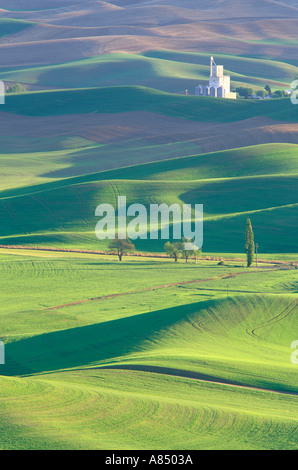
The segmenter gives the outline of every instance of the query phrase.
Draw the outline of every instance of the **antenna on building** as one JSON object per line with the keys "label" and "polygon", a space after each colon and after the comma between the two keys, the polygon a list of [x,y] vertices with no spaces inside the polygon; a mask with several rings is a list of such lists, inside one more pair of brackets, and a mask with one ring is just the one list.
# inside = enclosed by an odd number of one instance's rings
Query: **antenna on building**
{"label": "antenna on building", "polygon": [[214,65],[216,68],[216,62],[215,64],[214,58],[215,57],[211,56],[210,61],[210,76],[213,76],[213,69]]}

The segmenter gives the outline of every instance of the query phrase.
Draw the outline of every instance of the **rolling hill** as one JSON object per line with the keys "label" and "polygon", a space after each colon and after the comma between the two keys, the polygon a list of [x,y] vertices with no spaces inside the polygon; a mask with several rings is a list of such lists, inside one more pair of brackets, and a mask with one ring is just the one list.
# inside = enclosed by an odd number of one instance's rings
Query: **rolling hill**
{"label": "rolling hill", "polygon": [[[197,83],[206,83],[209,79],[209,56],[205,53],[186,53],[170,51],[151,51],[143,54],[106,54],[86,59],[48,66],[16,69],[0,73],[0,79],[6,81],[20,82],[32,87],[65,88],[98,87],[128,85],[140,85],[161,90],[166,92],[183,93],[188,87],[190,94],[194,94]],[[266,83],[273,88],[289,88],[289,84],[293,81],[297,72],[297,67],[288,63],[276,62],[262,59],[244,58],[231,55],[218,54],[217,60],[225,64],[225,71],[232,76],[232,87],[246,86],[258,89],[263,89]]]}
{"label": "rolling hill", "polygon": [[[297,374],[288,375],[288,351],[283,344],[290,344],[297,310],[296,296],[280,297],[267,295],[258,297],[253,296],[241,297],[234,296],[232,300],[217,300],[213,302],[195,304],[159,311],[77,328],[64,330],[9,343],[6,348],[7,358],[5,375],[24,375],[75,368],[79,369],[88,367],[110,367],[142,370],[142,366],[151,368],[152,372],[167,373],[166,368],[173,369],[173,375],[182,375],[194,378],[196,373],[204,379],[215,382],[252,386],[265,389],[297,392]],[[212,347],[216,343],[218,354],[212,354]],[[82,349],[77,348],[78,341],[82,343]],[[230,367],[228,371],[223,365],[227,363]],[[129,335],[129,331],[134,331],[134,336]],[[245,345],[241,352],[242,340]],[[259,342],[256,350],[256,337]],[[264,355],[264,346],[267,350]]]}
{"label": "rolling hill", "polygon": [[209,97],[185,96],[167,93],[145,87],[133,86],[115,87],[90,88],[37,92],[7,95],[5,112],[27,116],[53,116],[92,113],[117,113],[143,111],[159,113],[168,116],[203,122],[235,122],[258,116],[264,116],[272,119],[297,122],[297,111],[289,99],[285,98],[260,101],[256,100],[238,100],[210,99]]}
{"label": "rolling hill", "polygon": [[193,51],[225,53],[263,58],[286,59],[297,65],[297,3],[269,0],[255,1],[240,6],[235,0],[213,1],[207,5],[203,2],[167,1],[151,2],[143,1],[133,2],[67,1],[59,2],[41,1],[27,2],[29,1],[2,2],[1,18],[34,22],[35,26],[24,31],[13,31],[5,42],[0,42],[2,67],[53,65],[86,58],[106,53],[121,52],[137,53],[157,49],[173,49],[183,51]]}
{"label": "rolling hill", "polygon": [[[288,89],[298,73],[298,6],[295,0],[255,0],[245,3],[234,0],[116,0],[2,0],[0,11],[0,81],[24,84],[26,92],[8,94],[0,112],[0,340],[5,344],[5,364],[0,364],[0,450],[167,450],[296,450],[298,439],[297,365],[292,361],[297,332],[298,109],[289,98],[258,100],[247,99],[225,100],[194,96],[195,85],[208,81],[210,55],[231,75],[233,87]],[[127,197],[127,204],[142,203],[149,212],[150,204],[204,204],[204,242],[201,256],[175,262],[164,254],[164,239],[135,239],[135,253],[129,253],[120,261],[107,242],[96,239],[96,207],[102,203],[116,207],[120,195]],[[246,261],[244,231],[250,217],[259,256],[248,269]],[[140,230],[149,233],[149,221],[141,223]]]}
{"label": "rolling hill", "polygon": [[[52,375],[46,380],[42,379],[12,378],[1,377],[1,386],[6,403],[5,410],[7,418],[5,428],[1,430],[2,447],[6,449],[59,450],[133,450],[150,450],[154,448],[160,450],[195,450],[199,449],[262,450],[274,449],[278,450],[295,449],[296,441],[296,420],[292,417],[296,410],[292,395],[280,397],[275,393],[244,390],[236,395],[223,385],[215,385],[184,378],[170,377],[135,371],[93,371],[80,372]],[[46,410],[42,405],[46,401],[53,405]],[[119,432],[119,428],[125,428],[126,434]],[[29,408],[22,407],[25,400]],[[187,399],[182,398],[187,389]],[[175,429],[170,422],[175,419]],[[231,404],[231,392],[233,396],[233,404]],[[23,427],[17,425],[21,422]]]}
{"label": "rolling hill", "polygon": [[[222,153],[175,159],[167,161],[59,180],[55,182],[7,191],[2,191],[0,202],[1,208],[2,244],[76,245],[94,248],[101,243],[95,240],[94,231],[96,222],[95,209],[100,203],[109,203],[117,207],[117,195],[127,195],[127,205],[137,202],[148,206],[152,203],[204,204],[205,220],[204,228],[205,240],[204,249],[209,252],[227,252],[232,251],[241,252],[243,243],[242,238],[243,227],[248,216],[253,220],[256,236],[262,240],[263,252],[295,252],[296,246],[294,234],[297,228],[295,224],[297,208],[297,146],[285,145],[273,145],[227,151]],[[162,249],[162,240],[155,242],[138,240],[137,247],[146,251]],[[243,162],[235,173],[235,160]],[[287,233],[282,236],[285,224],[289,227]],[[214,171],[218,171],[216,179]]]}
{"label": "rolling hill", "polygon": [[31,27],[35,24],[34,23],[20,20],[8,19],[0,19],[0,38],[7,38],[7,36],[18,33],[18,32],[26,30],[26,29]]}
{"label": "rolling hill", "polygon": [[[117,195],[126,195],[129,204],[137,201],[147,206],[151,203],[204,203],[205,221],[205,239],[204,250],[211,252],[241,252],[243,248],[243,229],[247,217],[252,218],[256,236],[261,242],[264,253],[292,253],[296,252],[295,231],[295,216],[297,209],[297,146],[286,144],[263,145],[181,158],[166,158],[165,145],[151,151],[150,140],[136,147],[133,158],[128,144],[118,144],[112,151],[115,156],[108,165],[127,167],[93,174],[92,168],[100,167],[108,154],[109,148],[92,141],[70,140],[69,146],[74,148],[31,154],[8,154],[1,157],[9,178],[0,195],[2,226],[1,240],[3,244],[36,244],[48,246],[80,246],[95,249],[99,244],[94,235],[95,223],[95,209],[101,202],[117,203]],[[253,102],[244,100],[230,101],[187,96],[174,95],[142,87],[110,87],[29,93],[7,96],[6,113],[45,118],[76,115],[83,116],[87,113],[122,117],[122,113],[150,112],[190,122],[208,122],[217,124],[224,121],[235,122],[247,121],[259,114],[260,118],[297,121],[296,109],[287,98]],[[144,243],[137,241],[136,246],[140,251],[161,251],[164,243],[149,240]],[[153,161],[159,151],[165,161],[131,166],[131,159],[138,163],[139,158]],[[9,180],[16,163],[19,167],[18,187],[11,188]],[[178,140],[168,136],[165,144]],[[284,226],[288,227],[287,234],[283,236]],[[56,140],[55,145],[61,146],[62,141]],[[68,178],[76,173],[81,176]],[[179,153],[184,151],[181,143]]]}
{"label": "rolling hill", "polygon": [[[14,289],[14,299],[8,307],[1,303],[0,324],[6,339],[6,366],[1,366],[1,393],[5,423],[0,426],[1,448],[62,449],[233,449],[294,449],[297,441],[297,371],[289,362],[289,348],[295,323],[297,283],[293,271],[267,270],[266,274],[230,264],[219,269],[214,262],[200,261],[200,267],[155,260],[131,259],[119,266],[111,259],[80,254],[21,252],[2,251],[0,276],[6,287]],[[67,306],[60,304],[67,301],[84,300],[89,300]],[[115,282],[115,268],[124,282]],[[99,274],[104,272],[105,283],[98,283]],[[230,297],[226,293],[226,282],[230,282]],[[109,298],[91,297],[113,293]],[[17,274],[19,281],[18,286],[13,282]],[[18,317],[17,327],[11,320]]]}

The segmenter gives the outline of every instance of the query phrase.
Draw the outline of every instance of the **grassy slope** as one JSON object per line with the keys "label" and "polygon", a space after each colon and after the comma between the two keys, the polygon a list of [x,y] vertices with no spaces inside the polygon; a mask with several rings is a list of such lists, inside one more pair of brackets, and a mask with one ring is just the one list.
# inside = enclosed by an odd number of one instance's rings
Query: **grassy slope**
{"label": "grassy slope", "polygon": [[0,21],[0,38],[2,38],[19,32],[25,29],[33,26],[34,24],[33,22],[20,20],[12,19],[1,18]]}
{"label": "grassy slope", "polygon": [[[297,422],[296,415],[297,406],[292,397],[282,397],[266,392],[254,392],[243,390],[236,394],[230,391],[224,386],[216,386],[189,380],[138,372],[91,371],[91,373],[59,374],[48,380],[1,378],[1,388],[5,390],[5,407],[7,418],[5,429],[9,428],[9,433],[1,431],[1,442],[4,449],[112,449],[166,449],[295,449],[297,436],[296,431]],[[45,408],[43,402],[52,403]],[[24,401],[29,405],[26,409],[23,405]],[[31,397],[25,396],[31,391]]]}
{"label": "grassy slope", "polygon": [[[0,397],[6,419],[0,430],[1,448],[94,448],[113,449],[138,448],[142,449],[243,448],[280,449],[296,447],[297,411],[296,397],[214,383],[186,378],[190,373],[198,373],[201,379],[211,375],[214,381],[226,380],[270,389],[297,390],[297,371],[289,361],[295,314],[288,306],[296,299],[297,284],[294,271],[272,271],[254,273],[233,264],[220,268],[215,263],[201,262],[198,266],[166,261],[127,260],[120,265],[112,258],[97,258],[91,255],[77,255],[31,253],[12,255],[5,251],[0,257],[0,277],[6,288],[2,294],[0,314],[1,331],[5,334],[6,350],[6,366],[0,366],[0,373],[12,377],[0,377],[1,386]],[[206,282],[107,299],[57,310],[45,311],[45,307],[105,294],[131,291],[178,281],[201,279]],[[230,298],[226,297],[226,280],[205,281],[236,272],[244,274],[230,278]],[[89,370],[87,368],[112,365],[132,367],[137,370]],[[176,377],[160,367],[185,370],[186,377]],[[11,375],[33,372],[41,375],[20,379]],[[75,368],[74,372],[58,372],[65,367]],[[246,293],[255,291],[256,284],[261,294]],[[151,366],[154,372],[147,372],[146,367]],[[9,299],[3,294],[13,292]],[[145,372],[137,371],[145,367]]]}
{"label": "grassy slope", "polygon": [[[125,152],[121,152],[121,160],[117,163],[125,168],[84,175],[68,180],[70,184],[99,180],[126,179],[133,180],[159,180],[178,181],[199,180],[215,178],[238,177],[280,174],[294,174],[298,172],[297,163],[298,146],[293,144],[267,144],[219,152],[195,155],[183,158],[172,158],[162,161],[125,167],[131,158],[132,150],[127,156]],[[53,176],[64,170],[70,173],[83,172],[85,168],[93,162],[104,158],[110,150],[108,145],[99,145],[83,139],[70,138],[58,140],[59,144],[65,146],[75,145],[78,147],[59,150],[49,150],[42,152],[4,153],[0,156],[2,173],[5,177],[0,184],[0,190],[4,192],[0,196],[11,195],[18,195],[37,190],[55,187],[54,181],[59,182]],[[136,158],[145,152],[146,147],[139,147],[135,148]],[[52,179],[53,185],[41,185],[34,188],[33,184],[50,182]],[[170,154],[178,148],[178,144],[170,146],[168,150]],[[80,156],[84,158],[84,167],[82,165]],[[54,142],[49,142],[50,148]],[[66,179],[63,184],[68,184]],[[25,186],[29,187],[26,191]]]}
{"label": "grassy slope", "polygon": [[[242,233],[248,216],[252,220],[256,237],[262,245],[262,252],[281,252],[288,253],[297,251],[295,239],[297,204],[297,150],[295,145],[273,144],[171,160],[61,180],[55,182],[6,191],[2,191],[0,202],[1,211],[2,243],[33,244],[53,245],[58,244],[68,244],[95,248],[102,246],[95,238],[94,231],[96,222],[95,209],[99,203],[109,203],[116,207],[118,195],[127,195],[127,205],[137,202],[148,206],[153,203],[204,204],[205,220],[204,230],[205,234],[204,251],[241,252],[243,248]],[[146,251],[162,249],[162,241],[138,241],[135,246]],[[283,232],[286,225],[289,230]]]}
{"label": "grassy slope", "polygon": [[[61,253],[28,251],[20,252],[1,250],[1,283],[4,287],[1,294],[1,332],[7,341],[48,332],[96,323],[107,319],[114,320],[148,312],[151,308],[155,311],[162,310],[166,304],[169,308],[188,303],[227,295],[227,282],[231,292],[260,293],[290,294],[297,292],[297,281],[294,271],[266,271],[266,275],[254,273],[233,277],[232,273],[241,272],[247,273],[243,263],[230,261],[227,266],[217,267],[217,262],[200,261],[199,265],[191,264],[187,265],[181,261],[174,268],[172,260],[125,258],[122,264],[117,263],[116,257]],[[129,292],[172,283],[186,282],[192,280],[203,280],[202,284],[158,290],[116,298],[107,299],[102,303],[93,302],[77,305],[64,310],[43,310],[46,308],[111,294]],[[229,276],[229,279],[218,279],[215,284],[205,280]],[[12,292],[14,301],[8,298],[6,292]],[[17,277],[19,282],[15,283]]]}
{"label": "grassy slope", "polygon": [[[296,246],[294,239],[296,206],[295,186],[296,180],[290,177],[294,170],[296,150],[294,146],[272,146],[253,149],[254,165],[249,162],[251,151],[245,150],[172,161],[179,169],[172,171],[171,163],[164,162],[128,170],[124,170],[55,182],[48,186],[34,187],[34,191],[40,191],[39,196],[28,196],[2,201],[3,236],[2,241],[8,243],[20,243],[67,244],[98,247],[94,235],[95,218],[94,210],[99,203],[108,201],[115,205],[115,191],[128,195],[128,201],[149,204],[154,200],[144,197],[144,183],[97,183],[104,178],[135,178],[172,179],[176,182],[174,189],[172,184],[145,182],[148,194],[156,193],[154,202],[201,202],[205,204],[205,214],[210,217],[205,226],[206,251],[242,251],[242,231],[248,214],[252,215],[257,237],[261,237],[264,252],[295,252]],[[7,111],[35,115],[48,115],[97,111],[104,112],[118,112],[132,110],[147,110],[197,120],[232,120],[244,119],[257,114],[296,121],[296,108],[287,100],[274,100],[266,102],[254,102],[218,100],[172,95],[138,87],[109,88],[26,94],[19,96],[8,96]],[[8,156],[6,166],[7,175],[11,175],[14,162],[22,159],[25,163],[24,171],[20,173],[19,184],[29,183],[33,170],[42,162],[44,172],[48,173],[52,164],[58,169],[67,164],[69,150],[43,155],[29,155],[25,162],[22,156]],[[192,183],[185,181],[192,176],[196,178],[234,177],[230,180]],[[2,197],[32,193],[30,186],[27,190],[2,192]],[[162,250],[161,244],[148,243],[145,249]],[[225,166],[219,160],[228,157],[230,163]],[[95,156],[98,148],[91,148],[87,151]],[[255,176],[237,181],[240,175]],[[32,213],[39,214],[38,219],[30,218]],[[284,226],[290,227],[284,239]],[[229,216],[227,220],[210,220]],[[75,185],[95,181],[96,184]],[[260,178],[255,175],[276,175]],[[62,188],[57,191],[47,191],[52,188]],[[137,243],[137,247],[143,249],[144,245]],[[232,237],[226,236],[232,229]],[[242,159],[239,166],[238,155]],[[249,201],[246,194],[251,194]]]}
{"label": "grassy slope", "polygon": [[[49,139],[49,144],[45,141],[37,142],[33,139],[26,140],[19,139],[17,146],[21,143],[30,146],[38,146],[43,144],[45,148],[44,151],[29,152],[25,152],[25,147],[23,152],[15,153],[2,153],[0,156],[2,180],[0,184],[1,189],[8,189],[13,188],[16,184],[21,187],[38,183],[55,180],[56,179],[50,177],[51,173],[59,172],[71,167],[73,157],[77,163],[73,167],[84,169],[79,161],[75,159],[76,155],[80,155],[83,151],[86,156],[101,152],[100,145],[95,146],[93,142],[84,139],[68,138],[62,139]],[[55,150],[50,149],[56,146],[63,146],[67,145],[67,141],[76,142],[77,147]],[[46,150],[48,146],[50,150]],[[48,173],[49,177],[46,176]]]}
{"label": "grassy slope", "polygon": [[[5,428],[0,430],[2,449],[101,449],[105,450],[142,449],[180,449],[295,449],[297,436],[296,404],[292,397],[280,397],[273,393],[263,392],[240,391],[236,394],[223,386],[216,386],[187,379],[182,379],[139,372],[92,371],[54,375],[47,380],[1,378],[1,387],[4,391],[6,419]],[[44,408],[44,402],[52,404]],[[24,402],[28,405],[25,409]]]}
{"label": "grassy slope", "polygon": [[0,137],[0,144],[2,152],[0,156],[2,174],[6,177],[0,180],[0,191],[14,188],[42,184],[48,181],[57,181],[64,178],[80,175],[84,175],[112,168],[155,161],[161,159],[178,157],[197,154],[200,150],[200,146],[191,140],[182,140],[170,143],[164,142],[150,142],[145,138],[141,138],[125,140],[125,145],[118,141],[101,144],[91,140],[73,136],[44,138],[15,137]]}
{"label": "grassy slope", "polygon": [[5,112],[30,116],[46,116],[63,115],[98,112],[103,113],[117,113],[135,111],[149,111],[176,117],[197,121],[233,122],[256,116],[266,116],[276,120],[297,121],[297,108],[291,104],[290,99],[279,99],[259,101],[212,99],[205,97],[174,95],[143,87],[129,86],[109,87],[97,88],[25,93],[21,95],[7,95]]}
{"label": "grassy slope", "polygon": [[[71,88],[126,85],[141,85],[169,92],[184,91],[187,87],[193,94],[195,86],[200,82],[209,81],[209,55],[202,53],[181,53],[173,51],[153,51],[149,53],[131,55],[118,53],[102,55],[86,59],[55,65],[11,70],[0,73],[0,79],[50,87]],[[296,67],[287,63],[225,55],[217,55],[217,61],[225,64],[226,73],[232,76],[232,86],[251,86],[264,89],[265,84],[269,84],[273,88],[288,87],[293,80],[297,71]]]}
{"label": "grassy slope", "polygon": [[[85,184],[47,191],[31,195],[1,200],[1,212],[2,242],[11,244],[16,243],[21,244],[28,243],[48,245],[62,244],[79,245],[98,249],[104,246],[95,237],[94,233],[96,221],[95,209],[99,203],[109,203],[116,207],[118,194],[127,196],[127,204],[141,203],[147,206],[152,203],[187,203],[191,204],[203,203],[205,207],[205,242],[204,251],[241,252],[243,248],[242,235],[247,217],[251,217],[255,230],[256,237],[262,240],[262,252],[296,252],[295,234],[297,205],[296,200],[297,177],[273,177],[207,181],[195,183],[176,183],[174,187],[171,182],[104,182]],[[136,247],[146,251],[162,249],[163,241],[146,241],[136,240]],[[289,229],[284,234],[284,226]],[[154,193],[154,198],[149,197]]]}
{"label": "grassy slope", "polygon": [[[289,83],[295,75],[297,71],[297,67],[285,62],[262,59],[246,56],[244,57],[226,54],[217,54],[215,59],[218,64],[224,64],[224,70],[227,71],[227,74],[231,74],[232,82],[234,77],[243,82],[243,78],[237,78],[240,77],[246,77],[246,83],[253,84],[256,79],[259,85],[261,80],[281,82]],[[201,67],[206,65],[206,61],[208,61],[207,65],[208,67],[210,55],[206,53],[171,51],[162,50],[158,51],[152,51],[144,53],[143,56],[164,60],[189,64],[199,64]],[[208,76],[209,74],[209,66],[208,68]]]}
{"label": "grassy slope", "polygon": [[[127,153],[118,147],[118,166],[122,168],[87,174],[86,169],[99,160],[103,160],[109,153],[110,146],[97,144],[80,138],[61,138],[54,142],[44,140],[44,147],[50,146],[46,152],[35,151],[16,153],[4,153],[0,155],[2,174],[6,177],[0,183],[0,197],[20,195],[58,187],[100,180],[128,179],[134,180],[192,181],[197,180],[254,176],[297,174],[298,169],[297,164],[297,144],[268,144],[217,152],[174,158],[173,154],[181,143],[168,146],[160,146],[166,152],[164,147],[168,147],[170,159],[152,163],[138,164],[133,166],[129,165],[133,150]],[[140,145],[134,149],[136,161],[147,150],[149,155],[151,147],[144,143],[144,147]],[[84,173],[80,176],[67,179],[54,177],[64,173]],[[61,150],[51,149],[55,145],[65,147]],[[38,141],[32,143],[38,146],[42,143]],[[26,144],[31,146],[31,140]],[[82,166],[82,157],[84,161]]]}
{"label": "grassy slope", "polygon": [[[246,295],[226,300],[218,300],[196,303],[152,312],[75,328],[40,335],[6,344],[6,366],[2,368],[4,375],[20,375],[91,366],[103,366],[140,367],[147,366],[158,372],[160,367],[199,373],[211,378],[215,381],[229,381],[233,383],[277,390],[297,391],[297,373],[289,374],[291,367],[289,356],[297,307],[295,296]],[[134,331],[134,336],[130,335],[129,331]],[[82,345],[78,349],[78,341]]]}
{"label": "grassy slope", "polygon": [[[293,144],[267,144],[204,154],[196,155],[183,158],[169,159],[164,161],[132,166],[121,169],[107,171],[92,175],[94,178],[113,180],[118,179],[141,180],[186,181],[213,179],[243,177],[265,175],[294,174],[298,173],[298,146]],[[99,152],[96,148],[92,153]],[[80,181],[85,181],[83,176]],[[93,178],[90,174],[89,178]]]}
{"label": "grassy slope", "polygon": [[[295,309],[297,282],[295,270],[248,272],[240,262],[217,268],[216,262],[185,265],[181,262],[128,259],[120,264],[112,257],[71,254],[15,253],[3,251],[0,260],[1,303],[0,308],[1,335],[6,344],[6,366],[0,366],[0,398],[5,418],[0,428],[1,448],[150,449],[293,449],[297,447],[297,396],[226,385],[217,382],[225,381],[277,391],[297,392],[297,370],[290,362],[290,344],[296,338]],[[0,202],[2,241],[9,243],[27,243],[101,248],[94,238],[95,206],[101,202],[115,203],[118,194],[126,194],[129,202],[193,202],[204,202],[206,207],[205,250],[243,252],[243,230],[249,213],[262,251],[296,252],[297,206],[296,145],[263,146],[187,158],[61,180],[38,186],[32,176],[46,157],[42,172],[48,172],[53,165],[67,165],[69,148],[62,152],[60,140],[49,154],[25,155],[28,166],[21,183],[32,186],[5,191]],[[198,120],[226,120],[243,119],[259,113],[279,119],[297,119],[295,107],[285,100],[265,103],[234,103],[175,96],[142,88],[115,88],[64,92],[28,94],[8,97],[8,111],[34,115],[89,111],[113,112],[142,109]],[[56,310],[46,308],[106,295],[129,294],[98,301],[90,301]],[[22,154],[6,156],[6,171],[10,176],[14,163],[22,161]],[[157,287],[169,283],[179,285],[132,294],[133,291]],[[161,249],[161,244],[143,245],[138,243],[137,248]],[[172,369],[183,369],[185,377],[172,376]],[[102,366],[116,366],[129,369],[106,370]],[[18,374],[38,374],[20,379]],[[194,279],[201,282],[181,284]]]}

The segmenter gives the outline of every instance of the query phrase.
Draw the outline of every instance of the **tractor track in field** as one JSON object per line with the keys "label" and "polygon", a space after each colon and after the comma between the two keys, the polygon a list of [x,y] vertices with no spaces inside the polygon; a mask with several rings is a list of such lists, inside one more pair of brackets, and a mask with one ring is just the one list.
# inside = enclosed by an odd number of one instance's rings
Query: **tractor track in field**
{"label": "tractor track in field", "polygon": [[[242,271],[234,273],[228,273],[218,276],[212,278],[195,280],[178,282],[174,283],[160,285],[138,290],[119,293],[110,294],[98,297],[84,299],[69,303],[50,307],[44,308],[44,310],[57,310],[78,305],[89,302],[100,301],[104,300],[123,296],[139,294],[140,293],[152,291],[160,289],[175,287],[192,284],[198,283],[211,282],[217,281],[221,279],[229,279],[240,275],[256,273],[264,272],[268,272],[268,269],[264,270],[254,270],[247,272]],[[279,268],[273,268],[270,270],[276,270]],[[245,291],[239,291],[242,292],[247,292]]]}
{"label": "tractor track in field", "polygon": [[255,332],[255,331],[266,327],[283,320],[284,319],[288,316],[297,308],[298,300],[296,299],[289,304],[277,315],[276,315],[263,324],[259,326],[256,327],[252,330],[247,329],[246,332],[251,336],[258,337],[258,336]]}

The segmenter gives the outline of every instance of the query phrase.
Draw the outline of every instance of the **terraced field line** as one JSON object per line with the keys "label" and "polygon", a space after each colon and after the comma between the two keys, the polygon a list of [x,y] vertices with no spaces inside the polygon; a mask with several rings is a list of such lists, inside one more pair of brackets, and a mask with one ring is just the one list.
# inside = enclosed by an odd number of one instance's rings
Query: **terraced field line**
{"label": "terraced field line", "polygon": [[[247,272],[238,272],[234,273],[226,274],[212,278],[196,280],[178,282],[174,283],[161,285],[139,290],[120,293],[111,294],[94,298],[90,298],[56,306],[50,307],[45,308],[44,310],[56,310],[73,306],[82,304],[88,302],[105,300],[108,299],[122,296],[138,294],[144,292],[152,291],[154,290],[168,288],[197,283],[210,282],[216,281],[222,279],[227,279],[232,278],[239,275],[245,274],[265,272],[268,272],[268,268],[267,270],[255,270]],[[272,268],[271,270],[277,270],[277,268]]]}

